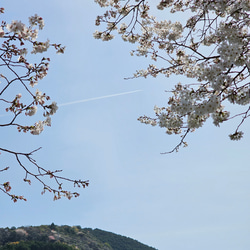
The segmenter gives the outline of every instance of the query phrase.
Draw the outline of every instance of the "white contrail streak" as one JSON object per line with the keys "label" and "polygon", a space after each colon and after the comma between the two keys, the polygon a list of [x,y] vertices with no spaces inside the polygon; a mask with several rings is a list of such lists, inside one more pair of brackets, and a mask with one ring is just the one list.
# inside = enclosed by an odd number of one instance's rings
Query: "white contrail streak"
{"label": "white contrail streak", "polygon": [[97,100],[102,99],[114,97],[124,95],[130,94],[138,92],[140,92],[143,90],[136,90],[134,91],[124,92],[116,94],[109,95],[97,97],[85,99],[71,102],[60,104],[58,104],[59,107],[71,105],[85,102]]}
{"label": "white contrail streak", "polygon": [[[143,90],[135,90],[133,91],[125,92],[109,95],[98,97],[90,98],[76,101],[60,104],[58,104],[58,107],[66,106],[80,103],[91,101],[102,99],[114,97],[124,95],[130,94],[138,92],[140,92]],[[1,115],[0,116],[1,117],[9,116],[12,114],[3,114]]]}

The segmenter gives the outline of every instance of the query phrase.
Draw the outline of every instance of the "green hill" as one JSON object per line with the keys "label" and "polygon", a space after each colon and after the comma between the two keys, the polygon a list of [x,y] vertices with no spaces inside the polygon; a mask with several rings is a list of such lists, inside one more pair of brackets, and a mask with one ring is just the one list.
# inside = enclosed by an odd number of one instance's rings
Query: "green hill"
{"label": "green hill", "polygon": [[130,238],[101,230],[100,229],[82,228],[79,226],[57,226],[52,223],[51,225],[31,226],[15,228],[16,227],[8,228],[0,228],[0,250],[71,250],[75,249],[90,250],[157,250],[154,248],[150,247]]}

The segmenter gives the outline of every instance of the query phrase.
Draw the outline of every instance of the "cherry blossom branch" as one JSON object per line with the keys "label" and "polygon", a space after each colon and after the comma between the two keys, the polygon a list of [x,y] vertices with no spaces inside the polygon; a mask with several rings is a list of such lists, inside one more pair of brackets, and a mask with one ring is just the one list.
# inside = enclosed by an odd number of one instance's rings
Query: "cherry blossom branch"
{"label": "cherry blossom branch", "polygon": [[[34,91],[32,88],[47,75],[50,58],[42,57],[39,63],[30,63],[28,53],[27,44],[32,46],[31,54],[44,53],[51,47],[55,47],[56,53],[64,53],[65,47],[60,44],[50,44],[49,39],[45,42],[41,42],[37,40],[38,30],[34,26],[41,30],[44,26],[44,22],[41,17],[34,15],[29,18],[29,27],[20,21],[14,21],[7,23],[3,21],[0,27],[0,39],[2,42],[0,58],[1,62],[0,67],[4,67],[6,75],[0,74],[0,77],[5,80],[5,85],[1,85],[0,98],[1,103],[6,105],[5,110],[14,114],[13,118],[8,122],[0,124],[0,127],[16,126],[19,132],[29,132],[34,135],[39,135],[43,130],[45,126],[51,126],[51,116],[55,114],[58,108],[56,102],[46,103],[51,99],[48,95],[38,90]],[[78,197],[79,193],[62,189],[63,182],[73,183],[74,187],[81,187],[85,188],[89,183],[88,181],[76,180],[61,176],[60,174],[62,170],[48,170],[38,165],[32,155],[40,149],[39,148],[27,153],[19,152],[0,147],[0,151],[14,156],[18,164],[24,171],[25,175],[24,182],[31,184],[30,177],[37,181],[42,185],[43,189],[42,194],[46,191],[52,192],[55,200],[60,199],[63,195],[69,199],[73,197]],[[43,115],[45,120],[36,122],[34,125],[22,125],[15,122],[17,117],[22,115],[31,116],[35,115],[37,111],[37,106],[42,107],[44,111]],[[28,98],[23,101],[21,93],[15,93],[12,100],[7,100],[4,96],[6,90],[11,88],[10,95],[15,89],[16,85],[12,83],[18,83],[23,87],[23,91],[28,94]],[[11,197],[14,202],[18,200],[27,200],[22,196],[18,196],[10,193],[11,189],[10,181],[0,184],[0,190],[4,193]],[[47,177],[53,180],[53,187],[47,183]],[[1,173],[9,169],[9,166],[0,170]],[[4,13],[4,8],[0,8],[0,13]]]}
{"label": "cherry blossom branch", "polygon": [[[226,110],[224,105],[230,103],[245,106],[250,104],[250,85],[248,81],[250,64],[249,58],[250,50],[250,1],[200,1],[192,0],[188,1],[180,0],[167,1],[161,0],[157,6],[159,10],[169,9],[171,13],[181,13],[190,11],[186,21],[176,22],[169,20],[163,20],[157,21],[156,17],[151,17],[150,12],[151,5],[147,1],[128,0],[125,4],[120,0],[111,1],[103,0],[94,0],[102,7],[111,8],[112,12],[107,10],[103,16],[98,16],[96,25],[107,23],[107,28],[103,31],[95,31],[94,38],[108,41],[114,38],[115,29],[125,42],[136,43],[138,49],[132,50],[131,55],[146,57],[150,56],[153,61],[163,60],[162,68],[151,63],[146,69],[137,70],[133,77],[125,78],[130,79],[140,77],[156,76],[162,74],[168,77],[174,74],[197,80],[200,84],[180,83],[175,85],[166,107],[154,107],[156,118],[138,117],[140,122],[154,126],[165,127],[168,134],[178,134],[185,130],[184,139],[188,132],[193,132],[202,126],[210,116],[215,126],[244,114],[234,134],[230,135],[230,139],[235,140],[242,138],[242,134],[237,130],[249,116],[249,109],[245,112],[230,116],[230,112]],[[180,143],[171,152],[177,150],[184,142],[182,138]]]}
{"label": "cherry blossom branch", "polygon": [[[0,148],[0,151],[6,152],[10,154],[14,155],[18,163],[23,169],[25,173],[25,177],[23,180],[28,183],[31,184],[31,179],[30,181],[29,176],[33,177],[34,178],[43,185],[43,192],[44,194],[46,190],[53,193],[54,195],[54,200],[59,199],[63,196],[65,196],[69,199],[71,199],[74,195],[74,197],[78,197],[80,193],[67,191],[62,189],[62,185],[63,185],[62,181],[70,182],[74,184],[74,186],[81,187],[85,188],[89,183],[89,181],[75,180],[73,180],[59,175],[57,174],[63,170],[55,170],[53,171],[47,170],[39,166],[36,162],[31,156],[36,152],[42,148],[40,147],[28,153],[17,152],[2,148]],[[31,171],[27,169],[22,162],[21,157],[25,158],[36,168],[38,173],[31,172]],[[50,179],[54,179],[54,180],[58,186],[58,188],[53,188],[45,183],[42,179],[44,177],[49,177]],[[8,186],[8,191],[4,190],[7,192],[10,191],[11,187],[10,186],[5,184],[5,186]],[[0,171],[3,171],[9,169],[7,168],[4,169]]]}
{"label": "cherry blossom branch", "polygon": [[185,148],[187,145],[187,144],[184,140],[190,131],[190,129],[188,128],[185,133],[186,134],[182,135],[182,138],[180,142],[170,151],[162,153],[160,154],[167,154],[175,152],[173,151],[178,152],[179,149],[182,144],[183,144]]}

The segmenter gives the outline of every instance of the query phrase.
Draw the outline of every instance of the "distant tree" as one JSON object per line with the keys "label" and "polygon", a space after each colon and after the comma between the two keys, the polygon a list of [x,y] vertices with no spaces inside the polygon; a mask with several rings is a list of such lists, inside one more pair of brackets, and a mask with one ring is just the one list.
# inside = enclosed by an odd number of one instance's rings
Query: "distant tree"
{"label": "distant tree", "polygon": [[50,226],[51,231],[52,230],[56,230],[56,227],[54,223],[53,222]]}
{"label": "distant tree", "polygon": [[[108,41],[114,38],[113,32],[117,31],[124,41],[138,44],[137,49],[131,51],[131,55],[150,57],[156,64],[150,64],[146,70],[137,70],[132,78],[152,76],[156,77],[161,74],[167,77],[173,74],[187,77],[184,83],[177,83],[173,89],[167,92],[171,94],[165,107],[154,107],[155,117],[141,116],[138,120],[143,123],[165,128],[167,134],[181,134],[180,143],[172,150],[166,153],[177,151],[180,146],[187,146],[185,139],[188,134],[203,126],[210,116],[215,126],[219,126],[223,122],[238,118],[238,124],[233,132],[229,136],[231,140],[240,140],[243,136],[243,132],[239,129],[250,114],[250,84],[249,80],[250,70],[250,35],[249,31],[250,23],[250,2],[245,0],[163,0],[159,1],[133,0],[94,0],[102,7],[107,8],[104,14],[96,17],[96,26],[106,24],[104,31],[95,31],[94,38]],[[164,16],[158,11],[165,11],[164,17],[173,15],[179,21],[175,22],[165,19],[157,20],[150,10],[157,6],[153,13],[159,13],[159,17]],[[235,110],[231,104],[239,105],[244,108]],[[190,83],[189,78],[193,79]]]}
{"label": "distant tree", "polygon": [[62,226],[61,228],[64,232],[65,233],[71,235],[75,235],[76,233],[76,232],[73,227],[66,225]]}
{"label": "distant tree", "polygon": [[[48,103],[51,97],[37,89],[34,92],[34,86],[47,75],[50,58],[46,57],[42,57],[36,62],[30,61],[31,59],[36,58],[37,54],[45,53],[50,47],[54,47],[58,54],[63,53],[65,48],[59,44],[51,44],[49,40],[45,42],[41,42],[37,40],[38,31],[37,26],[41,31],[44,26],[44,21],[39,15],[29,16],[29,27],[20,21],[13,21],[9,23],[2,21],[0,28],[0,37],[1,41],[0,54],[0,66],[2,69],[0,76],[1,80],[0,91],[0,98],[1,108],[10,115],[6,117],[9,119],[0,125],[1,128],[8,127],[16,127],[19,132],[25,133],[29,132],[34,135],[38,135],[43,131],[45,126],[51,126],[51,116],[55,114],[58,108],[56,102]],[[62,170],[49,170],[39,166],[32,155],[41,148],[26,152],[17,152],[11,149],[0,147],[1,154],[11,154],[16,160],[18,165],[24,170],[24,181],[31,185],[31,177],[42,184],[43,188],[43,193],[48,190],[54,195],[54,201],[64,196],[68,198],[80,196],[78,192],[72,192],[63,189],[62,184],[64,181],[71,182],[78,187],[84,187],[88,185],[88,181],[74,180],[60,176],[59,173]],[[27,200],[21,195],[11,194],[11,186],[10,181],[6,181],[0,184],[0,190],[11,197],[14,202],[18,200]],[[22,121],[36,114],[38,108],[43,110],[44,121],[39,120],[33,125],[22,124],[19,117],[23,117]],[[56,186],[51,186],[46,182],[46,178],[53,178]],[[1,175],[10,168],[7,166],[0,169]],[[0,13],[4,14],[4,8],[0,8]],[[22,91],[22,93],[17,92]]]}

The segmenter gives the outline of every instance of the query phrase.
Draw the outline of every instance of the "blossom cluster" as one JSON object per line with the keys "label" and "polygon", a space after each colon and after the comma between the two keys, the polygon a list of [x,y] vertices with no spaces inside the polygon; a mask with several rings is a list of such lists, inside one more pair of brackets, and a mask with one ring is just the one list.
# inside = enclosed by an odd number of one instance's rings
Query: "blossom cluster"
{"label": "blossom cluster", "polygon": [[[149,12],[152,6],[145,0],[112,1],[102,0],[95,0],[100,6],[109,9],[102,15],[97,16],[96,21],[97,26],[105,25],[103,31],[96,31],[93,37],[107,41],[113,39],[115,30],[121,36],[124,41],[137,44],[137,48],[131,51],[131,55],[149,57],[158,64],[151,64],[145,69],[138,69],[132,78],[152,76],[156,77],[160,74],[169,77],[174,74],[186,77],[187,83],[178,83],[170,92],[170,96],[166,106],[160,108],[156,106],[154,109],[156,118],[142,116],[137,119],[143,123],[165,128],[168,134],[181,134],[183,139],[187,133],[192,132],[203,125],[210,116],[215,126],[236,117],[241,119],[234,133],[229,136],[231,140],[238,140],[242,138],[243,132],[239,131],[239,127],[249,115],[249,108],[232,116],[226,108],[229,103],[250,107],[250,84],[248,80],[250,73],[250,1],[234,0],[199,1],[193,0],[186,1],[182,0],[162,0],[155,3],[158,10],[168,10],[175,16],[180,14],[184,17],[175,23],[170,20],[159,20]],[[190,78],[197,81],[190,83]],[[188,11],[188,15],[181,14]],[[181,144],[186,143],[182,139]],[[160,63],[164,66],[159,67]]]}
{"label": "blossom cluster", "polygon": [[[1,126],[13,125],[17,126],[18,131],[29,132],[34,135],[40,134],[43,130],[45,126],[51,126],[51,116],[55,114],[58,108],[55,101],[50,104],[46,104],[50,97],[44,93],[43,93],[37,89],[36,92],[28,87],[32,88],[47,75],[49,67],[50,58],[42,57],[40,62],[32,63],[28,62],[29,48],[32,44],[32,49],[31,54],[44,53],[52,46],[56,49],[57,53],[63,53],[65,48],[60,45],[62,44],[50,44],[50,41],[42,42],[37,40],[38,34],[38,29],[41,30],[44,28],[44,19],[36,14],[33,16],[29,17],[29,26],[20,21],[15,20],[10,23],[3,22],[0,31],[0,37],[2,40],[2,45],[0,49],[1,53],[0,58],[3,62],[2,66],[6,65],[8,70],[9,68],[12,74],[14,71],[13,80],[11,80],[9,74],[7,75],[1,74],[2,82],[0,92],[0,97],[4,96],[5,92],[10,84],[17,84],[17,82],[24,87],[24,88],[31,97],[29,103],[27,103],[27,99],[22,98],[22,94],[18,94],[11,100],[1,98],[1,101],[10,105],[5,108],[7,112],[12,112],[14,116],[10,123],[4,124]],[[44,114],[45,120],[36,122],[34,125],[24,125],[15,123],[16,118],[23,113],[28,116],[34,116],[39,108],[44,110]],[[1,8],[1,13],[3,13],[5,9]],[[16,41],[20,42],[19,47]],[[16,70],[18,70],[18,78],[17,75]]]}

